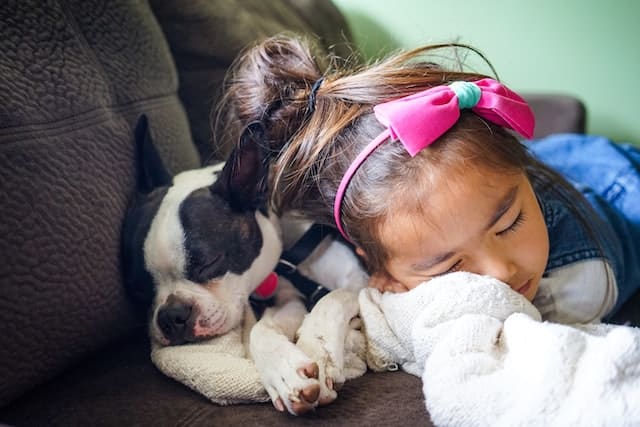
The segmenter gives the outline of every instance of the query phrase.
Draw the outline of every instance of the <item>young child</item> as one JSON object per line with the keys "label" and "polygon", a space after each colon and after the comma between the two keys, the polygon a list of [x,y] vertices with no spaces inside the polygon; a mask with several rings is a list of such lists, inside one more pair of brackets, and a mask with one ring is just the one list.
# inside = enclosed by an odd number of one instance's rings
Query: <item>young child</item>
{"label": "young child", "polygon": [[499,82],[484,75],[441,67],[428,54],[454,47],[474,50],[470,47],[442,45],[425,47],[393,56],[368,66],[340,69],[336,63],[321,64],[302,40],[279,35],[251,48],[238,60],[229,80],[225,104],[228,136],[250,122],[261,121],[274,154],[274,205],[280,210],[299,209],[316,221],[335,225],[356,247],[371,273],[370,285],[386,291],[403,292],[444,273],[461,270],[496,277],[534,303],[545,319],[565,323],[598,321],[616,311],[640,286],[640,152],[630,146],[615,145],[604,138],[564,135],[525,145],[515,136],[531,139],[534,127],[534,115],[521,97]]}

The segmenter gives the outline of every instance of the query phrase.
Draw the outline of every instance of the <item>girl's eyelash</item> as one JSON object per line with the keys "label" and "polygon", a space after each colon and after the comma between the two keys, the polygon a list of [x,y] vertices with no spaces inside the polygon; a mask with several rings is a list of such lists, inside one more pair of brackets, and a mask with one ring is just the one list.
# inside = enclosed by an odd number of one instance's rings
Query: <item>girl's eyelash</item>
{"label": "girl's eyelash", "polygon": [[462,260],[458,260],[454,265],[444,272],[440,274],[440,275],[449,273],[454,272],[459,270]]}
{"label": "girl's eyelash", "polygon": [[[520,211],[518,215],[514,221],[510,226],[503,230],[497,233],[497,235],[502,236],[508,233],[515,232],[518,228],[526,219],[523,211]],[[457,271],[459,270],[462,262],[462,260],[459,260],[445,272],[435,275],[438,276]]]}
{"label": "girl's eyelash", "polygon": [[510,226],[503,230],[497,233],[497,235],[502,236],[508,233],[516,231],[521,224],[525,221],[525,216],[523,211],[520,211],[518,215],[514,221]]}

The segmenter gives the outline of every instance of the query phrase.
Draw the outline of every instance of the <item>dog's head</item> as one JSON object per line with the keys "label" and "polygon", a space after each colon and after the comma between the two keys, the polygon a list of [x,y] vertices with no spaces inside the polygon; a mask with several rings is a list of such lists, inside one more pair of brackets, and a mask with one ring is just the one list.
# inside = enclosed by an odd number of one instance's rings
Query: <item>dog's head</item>
{"label": "dog's head", "polygon": [[226,333],[241,323],[249,295],[273,269],[279,258],[282,248],[279,226],[276,216],[266,208],[267,165],[264,161],[260,141],[260,129],[253,127],[248,128],[223,167],[210,166],[181,173],[172,178],[164,166],[154,146],[146,118],[142,116],[136,129],[137,159],[138,164],[137,193],[130,206],[123,225],[122,244],[123,266],[127,291],[134,301],[150,310],[150,335],[160,345],[173,345],[202,340]]}

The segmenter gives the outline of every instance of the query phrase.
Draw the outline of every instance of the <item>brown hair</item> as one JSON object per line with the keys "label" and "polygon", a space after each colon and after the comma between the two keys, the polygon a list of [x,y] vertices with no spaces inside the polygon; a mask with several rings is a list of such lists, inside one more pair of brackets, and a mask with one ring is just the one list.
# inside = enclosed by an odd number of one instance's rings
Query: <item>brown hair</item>
{"label": "brown hair", "polygon": [[[446,50],[455,54],[461,51],[474,52],[484,59],[481,53],[469,46],[457,44],[433,45],[395,54],[372,64],[339,63],[336,58],[323,58],[314,54],[306,41],[291,36],[277,36],[260,42],[240,56],[228,77],[226,93],[218,121],[225,136],[235,138],[244,126],[257,120],[265,127],[265,146],[273,153],[272,200],[277,211],[300,210],[314,221],[333,225],[333,205],[337,188],[346,170],[359,152],[384,129],[373,115],[373,106],[432,87],[456,81],[475,81],[487,76],[463,70],[458,60],[447,70],[432,59]],[[378,229],[393,208],[401,201],[403,210],[413,208],[407,195],[413,193],[416,185],[429,185],[429,173],[482,166],[513,173],[525,172],[536,187],[559,184],[569,191],[576,192],[561,176],[535,160],[513,134],[501,127],[485,121],[471,112],[463,111],[458,122],[428,149],[411,158],[400,144],[384,143],[367,158],[349,184],[342,204],[342,224],[351,241],[363,249],[370,272],[383,271],[388,257],[380,240]],[[308,105],[313,85],[321,77],[323,82],[315,94],[315,106]]]}

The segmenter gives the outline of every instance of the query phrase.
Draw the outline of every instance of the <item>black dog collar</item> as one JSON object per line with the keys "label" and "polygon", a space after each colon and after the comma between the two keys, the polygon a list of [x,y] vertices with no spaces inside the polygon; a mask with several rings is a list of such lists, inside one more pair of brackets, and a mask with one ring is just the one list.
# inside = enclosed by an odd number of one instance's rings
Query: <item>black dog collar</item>
{"label": "black dog collar", "polygon": [[[350,245],[350,243],[343,239],[334,227],[318,224],[313,224],[296,243],[293,247],[282,253],[281,258],[275,268],[275,272],[279,275],[289,280],[304,297],[307,310],[311,310],[319,300],[331,291],[317,282],[305,276],[298,271],[297,266],[301,263],[311,254],[324,238],[331,236],[338,239],[342,239],[345,243]],[[267,307],[272,306],[275,302],[273,297],[269,297],[255,293],[250,298],[251,305],[258,319]]]}
{"label": "black dog collar", "polygon": [[318,224],[313,224],[296,243],[293,247],[283,253],[279,262],[275,269],[278,274],[288,279],[304,297],[308,311],[324,296],[331,291],[322,285],[299,273],[297,266],[305,260],[327,235],[336,238],[341,238],[334,228],[326,225]]}

